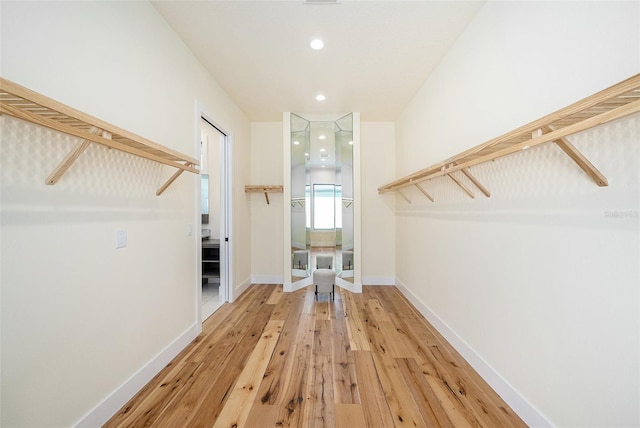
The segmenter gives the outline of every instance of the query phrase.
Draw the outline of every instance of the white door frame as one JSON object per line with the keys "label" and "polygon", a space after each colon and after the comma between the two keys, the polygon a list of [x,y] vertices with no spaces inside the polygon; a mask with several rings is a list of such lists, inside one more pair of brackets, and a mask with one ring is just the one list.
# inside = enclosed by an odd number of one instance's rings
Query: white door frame
{"label": "white door frame", "polygon": [[[205,121],[223,135],[223,140],[220,146],[220,234],[220,279],[223,290],[222,300],[226,302],[232,302],[234,298],[233,293],[233,276],[232,225],[232,161],[232,135],[212,119],[204,106],[196,102],[195,146],[198,160],[201,156],[201,122]],[[196,306],[197,322],[201,331],[202,320],[202,257],[201,234],[202,229],[201,206],[201,181],[197,180],[195,206],[197,230],[196,255]]]}

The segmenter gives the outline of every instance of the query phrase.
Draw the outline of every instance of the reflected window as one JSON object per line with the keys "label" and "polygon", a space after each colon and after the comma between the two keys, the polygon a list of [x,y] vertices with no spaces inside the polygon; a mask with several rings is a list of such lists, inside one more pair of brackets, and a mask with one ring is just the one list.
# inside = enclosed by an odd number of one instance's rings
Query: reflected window
{"label": "reflected window", "polygon": [[208,224],[209,222],[209,174],[201,174],[201,204],[202,224]]}
{"label": "reflected window", "polygon": [[306,228],[309,229],[311,228],[311,203],[310,186],[306,184],[305,189],[305,210],[306,224]]}
{"label": "reflected window", "polygon": [[342,227],[342,185],[336,185],[335,188],[335,229],[341,229]]}
{"label": "reflected window", "polygon": [[331,184],[313,184],[313,221],[314,229],[319,230],[335,229],[335,185]]}

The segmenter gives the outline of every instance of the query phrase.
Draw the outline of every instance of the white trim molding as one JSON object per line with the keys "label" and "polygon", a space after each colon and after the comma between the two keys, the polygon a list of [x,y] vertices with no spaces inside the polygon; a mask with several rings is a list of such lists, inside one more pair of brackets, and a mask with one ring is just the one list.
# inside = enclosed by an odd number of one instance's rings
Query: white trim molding
{"label": "white trim molding", "polygon": [[529,427],[553,427],[552,423],[508,382],[453,330],[399,280],[395,278],[396,286],[411,303],[478,373],[512,409]]}
{"label": "white trim molding", "polygon": [[[230,303],[234,301],[242,295],[252,284],[252,278],[248,277],[246,280],[241,283],[238,287],[233,290],[233,293],[229,301]],[[230,300],[232,296],[233,300]]]}
{"label": "white trim molding", "polygon": [[119,387],[73,426],[80,428],[81,427],[92,427],[101,426],[105,423],[164,368],[169,363],[197,337],[201,328],[200,323],[195,323],[185,331],[144,366],[135,373]]}
{"label": "white trim molding", "polygon": [[362,285],[385,285],[392,286],[396,285],[396,281],[394,277],[376,276],[362,276]]}
{"label": "white trim molding", "polygon": [[251,284],[275,284],[279,285],[284,283],[284,277],[281,275],[251,275]]}

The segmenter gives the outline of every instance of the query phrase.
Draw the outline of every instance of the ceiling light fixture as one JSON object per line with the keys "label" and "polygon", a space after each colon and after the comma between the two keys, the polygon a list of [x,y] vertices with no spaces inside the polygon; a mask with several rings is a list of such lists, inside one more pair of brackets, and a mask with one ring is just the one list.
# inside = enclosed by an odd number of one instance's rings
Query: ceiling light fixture
{"label": "ceiling light fixture", "polygon": [[324,152],[327,150],[325,148],[321,148],[320,151],[320,152]]}
{"label": "ceiling light fixture", "polygon": [[353,141],[348,141],[350,142],[347,144],[352,145],[355,143]]}
{"label": "ceiling light fixture", "polygon": [[[324,135],[319,135],[318,139],[319,138],[321,140],[325,140],[326,138],[326,136]],[[321,149],[321,151],[323,150],[325,149]]]}
{"label": "ceiling light fixture", "polygon": [[321,50],[324,46],[324,42],[320,39],[313,39],[310,43],[310,47],[315,50]]}
{"label": "ceiling light fixture", "polygon": [[300,144],[299,141],[294,141],[293,144],[295,145],[299,145]]}
{"label": "ceiling light fixture", "polygon": [[317,94],[319,95],[316,95],[315,99],[318,101],[324,101],[326,99],[325,95],[321,94]]}

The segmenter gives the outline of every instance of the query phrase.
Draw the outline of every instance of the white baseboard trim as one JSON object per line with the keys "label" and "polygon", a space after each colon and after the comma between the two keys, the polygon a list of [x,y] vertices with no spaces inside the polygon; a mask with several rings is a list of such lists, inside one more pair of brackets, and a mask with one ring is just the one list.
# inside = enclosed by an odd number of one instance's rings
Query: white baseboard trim
{"label": "white baseboard trim", "polygon": [[300,250],[305,250],[306,248],[306,242],[303,243],[299,242],[292,242],[291,244],[292,248],[294,248]]}
{"label": "white baseboard trim", "polygon": [[251,284],[284,284],[284,277],[280,275],[251,275]]}
{"label": "white baseboard trim", "polygon": [[394,277],[372,276],[362,276],[362,285],[387,285],[392,286],[396,285],[395,279]]}
{"label": "white baseboard trim", "polygon": [[462,356],[499,395],[525,423],[531,427],[553,427],[552,423],[510,384],[452,329],[398,279],[396,277],[396,286],[414,306]]}
{"label": "white baseboard trim", "polygon": [[326,241],[314,241],[310,242],[310,244],[311,247],[335,247],[336,245],[335,241],[330,241],[332,242]]}
{"label": "white baseboard trim", "polygon": [[360,283],[353,282],[347,281],[339,277],[336,277],[335,284],[337,286],[353,293],[357,293],[358,294],[362,293],[362,284]]}
{"label": "white baseboard trim", "polygon": [[230,303],[234,301],[248,289],[252,284],[252,279],[253,278],[249,277],[244,281],[236,288],[234,290],[232,297],[232,299],[230,299]]}
{"label": "white baseboard trim", "polygon": [[135,373],[118,388],[73,426],[78,427],[94,427],[101,426],[105,423],[119,410],[176,356],[198,336],[198,327],[197,323],[192,325],[144,366]]}
{"label": "white baseboard trim", "polygon": [[312,284],[314,279],[310,276],[294,283],[289,283],[283,284],[283,291],[286,292],[293,292],[308,286]]}

